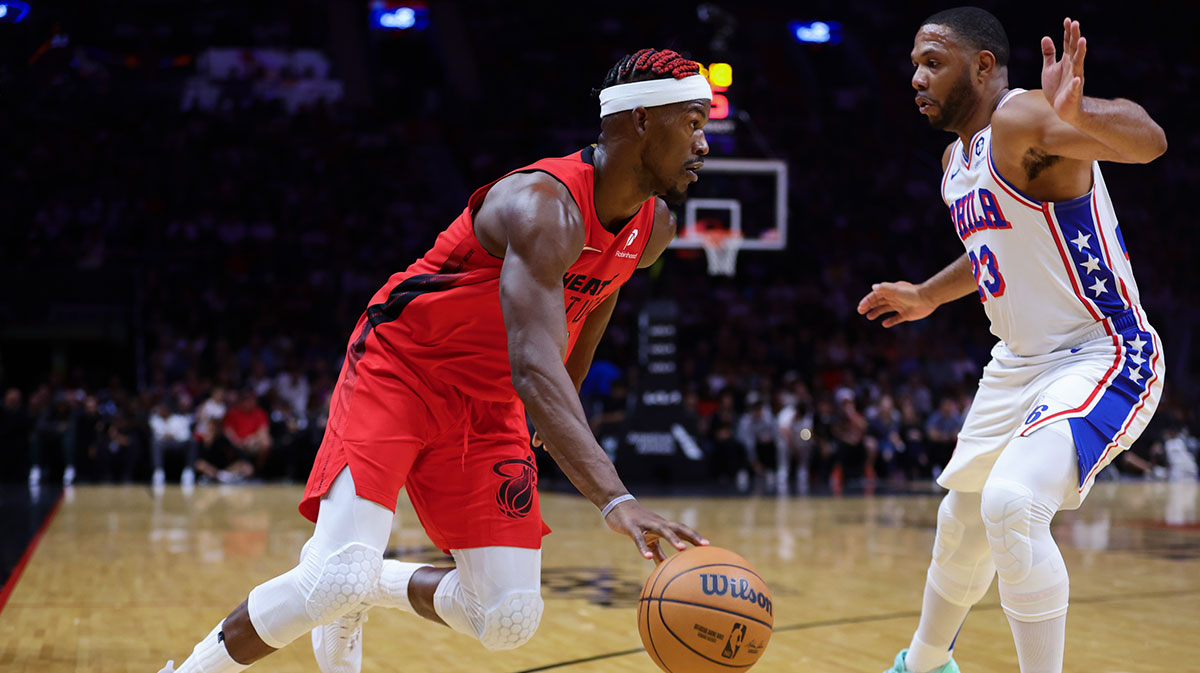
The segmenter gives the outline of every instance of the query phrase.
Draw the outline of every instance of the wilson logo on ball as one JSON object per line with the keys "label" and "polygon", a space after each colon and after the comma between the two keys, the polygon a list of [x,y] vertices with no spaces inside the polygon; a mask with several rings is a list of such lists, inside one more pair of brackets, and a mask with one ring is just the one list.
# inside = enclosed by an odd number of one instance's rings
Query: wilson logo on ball
{"label": "wilson logo on ball", "polygon": [[723,596],[728,595],[733,598],[743,600],[760,607],[773,617],[773,604],[769,597],[762,593],[755,591],[751,586],[749,580],[728,575],[700,573],[702,593],[708,596]]}

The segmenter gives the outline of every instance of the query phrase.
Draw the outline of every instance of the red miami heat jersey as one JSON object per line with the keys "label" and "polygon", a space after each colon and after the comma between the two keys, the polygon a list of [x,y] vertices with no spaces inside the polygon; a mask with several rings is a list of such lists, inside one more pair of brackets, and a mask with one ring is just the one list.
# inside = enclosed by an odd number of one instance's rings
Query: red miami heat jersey
{"label": "red miami heat jersey", "polygon": [[[508,401],[517,398],[511,379],[505,328],[499,298],[499,279],[502,261],[485,250],[475,236],[473,219],[496,180],[474,192],[460,216],[439,235],[432,249],[402,273],[396,273],[374,296],[351,336],[347,364],[351,366],[361,357],[368,336],[373,330],[381,346],[401,363],[421,374],[449,383],[470,396],[490,401]],[[586,223],[586,243],[579,258],[570,267],[563,278],[569,355],[589,314],[632,276],[650,238],[654,215],[654,198],[648,199],[621,231],[614,235],[602,226],[594,208],[594,145],[565,157],[544,159],[506,175],[544,171],[567,187]]]}

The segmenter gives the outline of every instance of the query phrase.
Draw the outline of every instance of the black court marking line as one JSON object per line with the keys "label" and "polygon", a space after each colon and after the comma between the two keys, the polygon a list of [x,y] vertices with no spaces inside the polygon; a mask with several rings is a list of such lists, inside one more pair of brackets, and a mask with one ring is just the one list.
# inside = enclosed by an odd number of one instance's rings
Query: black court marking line
{"label": "black court marking line", "polygon": [[528,669],[524,669],[513,673],[535,673],[562,668],[579,664],[619,657],[638,653],[645,652],[645,648],[638,648],[608,653],[599,655],[556,663]]}
{"label": "black court marking line", "polygon": [[[675,599],[655,598],[646,598],[638,602],[657,602],[660,604],[658,608],[661,616],[661,603],[668,603],[694,606],[715,612],[728,614],[761,624],[770,627],[771,625],[760,619],[727,609],[721,608],[698,602]],[[649,607],[646,609],[654,609]]]}
{"label": "black court marking line", "polygon": [[[920,610],[858,616],[788,625],[773,629],[773,633],[796,631],[832,626],[885,621],[894,619],[920,617]],[[1072,604],[1088,604],[1159,598],[1169,598],[1200,595],[1200,588],[1171,591],[1145,592],[1134,594],[1118,594],[1076,598],[1071,599]],[[515,671],[512,673],[536,673],[564,668],[571,666],[645,652],[644,648],[637,648],[612,652]],[[971,611],[994,611],[1002,609],[1000,603],[988,603],[972,606]]]}

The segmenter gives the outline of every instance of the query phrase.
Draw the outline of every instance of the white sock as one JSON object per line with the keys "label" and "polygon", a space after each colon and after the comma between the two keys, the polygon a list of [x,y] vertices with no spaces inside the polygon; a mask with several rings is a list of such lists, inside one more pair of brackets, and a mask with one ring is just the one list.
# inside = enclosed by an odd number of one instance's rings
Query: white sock
{"label": "white sock", "polygon": [[403,562],[394,560],[384,560],[378,586],[365,602],[373,606],[397,608],[416,615],[408,597],[408,587],[413,574],[422,567],[430,567],[430,564],[423,564]]}
{"label": "white sock", "polygon": [[191,655],[176,669],[176,673],[238,673],[246,669],[248,665],[241,664],[231,658],[226,649],[222,633],[223,619],[206,637],[195,646]]}
{"label": "white sock", "polygon": [[970,608],[957,605],[946,600],[927,582],[925,587],[922,610],[918,628],[908,649],[905,659],[905,668],[914,673],[925,673],[936,669],[947,663],[951,657],[953,644]]}
{"label": "white sock", "polygon": [[1062,673],[1065,642],[1065,628],[1066,614],[1048,620],[1036,622],[1022,622],[1010,616],[1008,618],[1015,642],[1021,673]]}

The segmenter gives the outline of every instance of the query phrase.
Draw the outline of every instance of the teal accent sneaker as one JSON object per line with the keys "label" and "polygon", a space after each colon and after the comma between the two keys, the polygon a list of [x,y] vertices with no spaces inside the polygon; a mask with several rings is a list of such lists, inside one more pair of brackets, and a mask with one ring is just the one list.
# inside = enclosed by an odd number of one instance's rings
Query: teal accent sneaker
{"label": "teal accent sneaker", "polygon": [[[893,666],[882,673],[914,673],[906,667],[905,660],[907,649],[903,649],[896,656]],[[926,673],[960,673],[957,663],[951,658],[947,663],[942,666]]]}

